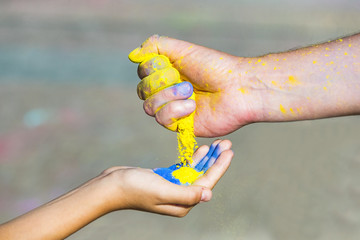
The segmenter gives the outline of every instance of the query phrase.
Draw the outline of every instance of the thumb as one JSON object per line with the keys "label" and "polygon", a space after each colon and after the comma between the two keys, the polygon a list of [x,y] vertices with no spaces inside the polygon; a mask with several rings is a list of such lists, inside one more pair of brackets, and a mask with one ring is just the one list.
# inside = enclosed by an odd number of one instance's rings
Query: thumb
{"label": "thumb", "polygon": [[193,47],[202,47],[188,42],[167,37],[157,35],[153,35],[143,42],[141,46],[135,49],[129,54],[129,58],[132,62],[136,63],[140,63],[157,55],[163,55],[169,58],[172,63],[176,62],[186,56]]}
{"label": "thumb", "polygon": [[191,206],[196,204],[200,202],[205,202],[210,201],[212,197],[212,193],[211,189],[205,187],[197,186],[181,186],[172,184],[173,186],[166,191],[163,192],[162,197],[162,202],[165,202],[169,204],[173,204]]}
{"label": "thumb", "polygon": [[[228,59],[233,60],[238,58],[229,54],[205,47],[188,42],[163,36],[154,35],[149,38],[139,47],[134,50],[129,54],[129,58],[132,62],[139,63],[149,60],[157,55],[164,55],[169,59],[171,64],[179,71],[183,79],[195,83],[202,88],[206,89],[209,87],[201,80],[209,79],[209,72],[203,69],[213,69],[228,70],[222,59]],[[219,86],[214,86],[213,90],[217,90]],[[235,61],[228,61],[228,63],[232,63]],[[232,64],[231,67],[235,67]]]}
{"label": "thumb", "polygon": [[135,63],[140,63],[157,55],[159,55],[158,48],[157,49],[158,43],[158,39],[161,38],[157,35],[154,35],[152,36],[143,42],[141,46],[133,50],[129,55],[129,60]]}

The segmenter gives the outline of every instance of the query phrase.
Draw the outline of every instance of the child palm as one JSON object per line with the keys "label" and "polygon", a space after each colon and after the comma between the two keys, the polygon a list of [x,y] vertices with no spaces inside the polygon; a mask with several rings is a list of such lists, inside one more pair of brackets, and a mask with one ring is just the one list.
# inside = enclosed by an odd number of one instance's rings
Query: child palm
{"label": "child palm", "polygon": [[[212,167],[220,156],[222,152],[229,150],[231,146],[231,142],[226,140],[223,141],[217,140],[209,147],[205,146],[200,147],[194,154],[193,159],[194,162],[190,167],[184,166],[180,163],[175,164],[167,168],[157,168],[153,169],[154,173],[155,173],[161,176],[165,179],[173,183],[180,185],[192,185],[200,177],[207,172],[208,169]],[[190,168],[195,172],[194,177],[190,178],[186,176],[177,177],[174,173],[180,169],[185,167]]]}

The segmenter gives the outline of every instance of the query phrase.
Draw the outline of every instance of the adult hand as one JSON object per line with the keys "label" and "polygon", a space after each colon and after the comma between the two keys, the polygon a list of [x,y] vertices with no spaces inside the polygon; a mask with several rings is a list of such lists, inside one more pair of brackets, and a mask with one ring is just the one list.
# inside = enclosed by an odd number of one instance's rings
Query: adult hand
{"label": "adult hand", "polygon": [[[130,60],[139,63],[138,74],[142,80],[138,86],[138,96],[144,100],[144,109],[147,114],[155,117],[158,123],[172,130],[176,130],[171,127],[179,119],[190,114],[195,110],[194,124],[195,136],[210,137],[226,135],[242,126],[254,121],[255,107],[260,104],[258,96],[247,87],[247,81],[241,81],[242,75],[240,65],[241,59],[228,54],[179,40],[154,35],[145,41],[142,46],[134,50],[129,56]],[[177,70],[180,74],[180,79],[188,82],[180,83],[176,82],[178,75]],[[189,98],[194,90],[196,102]],[[163,77],[168,81],[160,81]],[[165,57],[169,58],[170,62]]]}
{"label": "adult hand", "polygon": [[[194,123],[195,135],[205,137],[223,136],[251,122],[270,122],[291,121],[360,114],[360,72],[359,68],[360,44],[360,33],[355,35],[321,44],[280,53],[276,53],[252,58],[237,57],[190,43],[166,37],[153,36],[146,40],[141,46],[130,53],[129,57],[132,61],[140,63],[138,70],[138,75],[142,80],[138,86],[138,93],[141,99],[145,100],[144,105],[145,112],[149,115],[155,117],[158,123],[172,130],[177,130],[172,127],[178,119],[189,114],[195,110]],[[177,79],[179,73],[183,83],[170,80]],[[195,91],[195,102],[188,97]]]}

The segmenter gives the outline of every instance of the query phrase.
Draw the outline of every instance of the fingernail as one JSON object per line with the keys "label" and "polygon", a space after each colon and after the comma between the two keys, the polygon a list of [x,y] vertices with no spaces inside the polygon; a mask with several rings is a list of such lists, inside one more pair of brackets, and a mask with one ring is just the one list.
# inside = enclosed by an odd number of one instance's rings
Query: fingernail
{"label": "fingernail", "polygon": [[174,90],[175,90],[174,94],[177,95],[179,94],[183,96],[188,96],[192,94],[193,90],[193,89],[192,85],[188,82],[183,82],[181,83],[180,83],[176,85]]}
{"label": "fingernail", "polygon": [[201,197],[201,202],[206,202],[210,201],[211,197],[212,197],[212,193],[211,190],[207,189],[203,189]]}

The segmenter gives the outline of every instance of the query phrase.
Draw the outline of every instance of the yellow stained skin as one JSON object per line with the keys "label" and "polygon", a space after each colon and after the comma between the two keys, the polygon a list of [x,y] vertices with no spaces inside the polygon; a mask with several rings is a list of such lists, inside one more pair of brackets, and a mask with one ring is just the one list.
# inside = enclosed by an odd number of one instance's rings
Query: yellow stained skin
{"label": "yellow stained skin", "polygon": [[[291,121],[358,114],[360,95],[358,91],[360,87],[359,77],[360,69],[360,34],[342,39],[279,53],[274,53],[252,58],[236,57],[179,40],[164,37],[154,36],[145,41],[140,50],[135,50],[144,57],[145,53],[161,53],[170,58],[175,67],[181,74],[181,79],[192,82],[196,96],[196,134],[200,136],[221,136],[253,122]],[[157,104],[157,99],[162,100],[166,99],[172,101],[170,96],[157,95],[148,100],[150,104]],[[172,113],[170,108],[164,108],[163,116],[155,115],[161,120],[169,120],[168,118]],[[141,79],[151,74],[146,72],[152,68],[143,67],[139,68]],[[150,115],[154,116],[156,111],[155,107],[149,108],[147,104],[145,111]],[[177,124],[165,125],[171,130],[177,129]],[[165,69],[160,65],[157,70]],[[141,88],[142,93],[147,89]],[[161,81],[158,85],[165,84]],[[167,123],[170,121],[158,121]]]}
{"label": "yellow stained skin", "polygon": [[169,86],[179,83],[180,76],[178,72],[175,68],[169,67],[159,70],[155,69],[154,68],[155,72],[148,76],[142,79],[142,80],[138,85],[138,94],[140,98],[144,100],[151,96],[151,95],[168,87]]}
{"label": "yellow stained skin", "polygon": [[246,88],[243,87],[238,89],[242,94],[248,94],[249,92]]}
{"label": "yellow stained skin", "polygon": [[[295,120],[312,118],[316,115],[333,115],[330,111],[326,113],[317,107],[324,102],[331,102],[339,108],[349,111],[356,105],[356,101],[350,101],[348,106],[337,103],[346,101],[335,100],[332,94],[336,93],[345,98],[352,96],[357,93],[348,90],[349,86],[359,86],[356,76],[360,71],[359,62],[353,61],[358,55],[360,47],[358,40],[352,41],[357,37],[349,37],[345,39],[340,39],[319,45],[315,45],[308,47],[282,53],[269,54],[264,56],[247,60],[249,70],[246,73],[264,83],[267,88],[273,93],[266,99],[269,106],[274,103],[278,106],[278,115],[272,111],[265,111],[269,114],[265,118],[276,121],[281,120]],[[305,93],[318,97],[316,102],[305,95]],[[303,99],[306,99],[313,104],[306,103]],[[307,111],[303,111],[306,107]]]}
{"label": "yellow stained skin", "polygon": [[288,77],[288,81],[284,82],[289,84],[292,85],[299,85],[302,83],[296,79],[297,78],[291,75]]}
{"label": "yellow stained skin", "polygon": [[[168,58],[164,56],[151,53],[146,54],[140,53],[140,48],[137,48],[129,54],[129,59],[133,62],[138,63],[142,66],[146,65],[150,74],[141,81],[138,86],[138,94],[141,99],[146,99],[155,93],[170,86],[181,82],[180,75],[178,71],[174,68],[172,66]],[[178,145],[179,159],[183,166],[189,166],[193,162],[192,159],[193,153],[197,146],[194,133],[194,111],[192,114],[180,119],[172,126],[178,130],[177,140],[178,138]],[[195,92],[189,99],[195,100]]]}
{"label": "yellow stained skin", "polygon": [[283,105],[281,103],[280,106],[280,111],[284,114],[288,113],[287,112]]}

